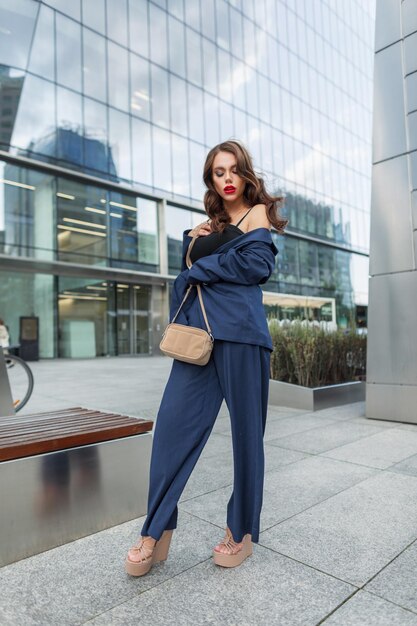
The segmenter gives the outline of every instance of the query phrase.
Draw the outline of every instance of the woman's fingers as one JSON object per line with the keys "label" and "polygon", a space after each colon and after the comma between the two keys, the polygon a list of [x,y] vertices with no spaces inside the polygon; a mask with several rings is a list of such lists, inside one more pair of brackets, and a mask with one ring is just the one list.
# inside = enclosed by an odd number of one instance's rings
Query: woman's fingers
{"label": "woman's fingers", "polygon": [[209,224],[205,223],[204,224],[200,229],[199,234],[202,235],[206,235],[210,234],[211,230],[211,228]]}

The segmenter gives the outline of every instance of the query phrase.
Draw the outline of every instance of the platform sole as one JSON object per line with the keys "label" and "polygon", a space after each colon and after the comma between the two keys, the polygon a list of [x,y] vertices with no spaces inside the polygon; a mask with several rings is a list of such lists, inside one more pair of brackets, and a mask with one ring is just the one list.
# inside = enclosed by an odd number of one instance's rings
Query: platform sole
{"label": "platform sole", "polygon": [[156,543],[151,556],[147,559],[145,561],[135,562],[126,557],[125,564],[125,571],[132,576],[141,576],[147,573],[151,568],[154,563],[165,560],[167,559],[173,532],[173,529],[169,530],[165,530],[160,538]]}
{"label": "platform sole", "polygon": [[218,552],[213,549],[213,560],[215,564],[224,567],[235,567],[241,564],[248,556],[252,555],[253,551],[253,546],[250,534],[246,534],[242,539],[243,544],[242,548],[238,553],[234,554],[230,554]]}

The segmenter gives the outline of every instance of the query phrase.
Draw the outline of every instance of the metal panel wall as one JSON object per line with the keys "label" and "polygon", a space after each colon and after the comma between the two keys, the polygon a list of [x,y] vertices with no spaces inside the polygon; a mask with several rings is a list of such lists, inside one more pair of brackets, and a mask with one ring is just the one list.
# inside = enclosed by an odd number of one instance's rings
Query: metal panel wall
{"label": "metal panel wall", "polygon": [[366,415],[371,418],[417,423],[417,343],[416,339],[417,321],[417,192],[412,191],[417,188],[417,11],[415,0],[377,0],[374,103],[372,196],[371,211],[368,347]]}

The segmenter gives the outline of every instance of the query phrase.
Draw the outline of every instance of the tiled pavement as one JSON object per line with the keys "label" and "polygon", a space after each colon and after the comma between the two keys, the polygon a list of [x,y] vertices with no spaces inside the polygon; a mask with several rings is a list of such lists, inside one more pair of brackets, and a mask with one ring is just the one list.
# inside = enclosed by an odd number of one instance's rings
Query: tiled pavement
{"label": "tiled pavement", "polygon": [[[144,517],[70,543],[0,569],[0,625],[138,624],[143,625],[260,625],[417,626],[417,425],[366,419],[364,402],[312,413],[283,407],[269,407],[265,438],[266,468],[260,539],[252,555],[239,568],[223,569],[212,564],[211,549],[223,536],[226,506],[232,488],[233,474],[231,435],[227,410],[224,403],[212,433],[180,499],[178,527],[174,534],[168,561],[155,565],[145,577],[134,579],[124,573],[123,562],[128,547],[138,536]],[[172,361],[165,357],[102,359],[91,361],[47,361],[33,364],[36,380],[35,394],[26,412],[77,405],[114,410],[154,419]]]}

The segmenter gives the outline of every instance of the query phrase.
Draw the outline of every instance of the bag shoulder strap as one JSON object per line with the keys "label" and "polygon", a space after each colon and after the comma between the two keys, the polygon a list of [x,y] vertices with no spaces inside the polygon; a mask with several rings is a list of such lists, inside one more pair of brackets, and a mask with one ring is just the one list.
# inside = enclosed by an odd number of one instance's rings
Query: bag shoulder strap
{"label": "bag shoulder strap", "polygon": [[[201,286],[198,284],[194,285],[189,285],[188,289],[171,323],[174,322],[182,306],[189,294],[193,286],[197,287],[198,296],[204,319],[209,333],[211,334],[211,328],[208,321],[202,297],[202,293]],[[191,268],[192,264],[190,256],[191,250],[196,240],[198,235],[195,235],[191,241],[188,247],[186,257],[186,263],[189,270]]]}

